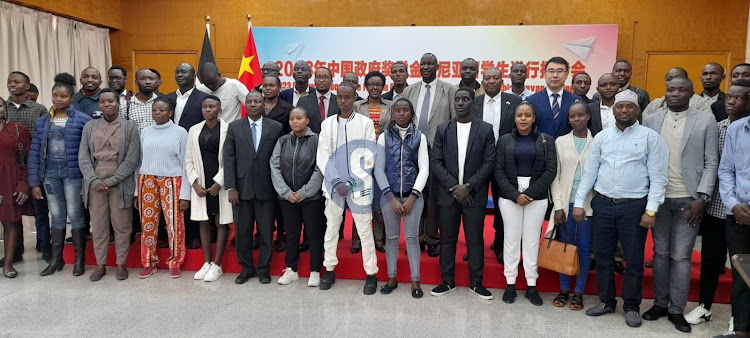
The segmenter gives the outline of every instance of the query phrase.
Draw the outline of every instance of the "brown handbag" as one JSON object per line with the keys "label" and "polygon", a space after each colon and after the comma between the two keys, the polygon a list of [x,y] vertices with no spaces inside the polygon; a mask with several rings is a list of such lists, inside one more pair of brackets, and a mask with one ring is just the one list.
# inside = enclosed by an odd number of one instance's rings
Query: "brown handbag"
{"label": "brown handbag", "polygon": [[[540,246],[537,265],[540,267],[563,274],[573,276],[579,274],[579,268],[578,250],[575,245],[560,241],[554,237],[557,232],[558,225],[555,225],[549,238],[545,237]],[[563,225],[562,228],[565,233],[565,237],[570,240],[567,231],[567,227]],[[576,226],[576,237],[577,235],[577,224]]]}

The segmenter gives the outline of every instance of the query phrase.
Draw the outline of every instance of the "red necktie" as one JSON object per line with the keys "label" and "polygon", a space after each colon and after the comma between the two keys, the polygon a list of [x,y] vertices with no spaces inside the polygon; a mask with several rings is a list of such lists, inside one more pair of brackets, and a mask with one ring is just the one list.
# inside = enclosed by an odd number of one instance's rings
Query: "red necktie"
{"label": "red necktie", "polygon": [[326,114],[324,102],[324,96],[321,96],[319,102],[319,107],[321,118],[321,122],[326,119]]}

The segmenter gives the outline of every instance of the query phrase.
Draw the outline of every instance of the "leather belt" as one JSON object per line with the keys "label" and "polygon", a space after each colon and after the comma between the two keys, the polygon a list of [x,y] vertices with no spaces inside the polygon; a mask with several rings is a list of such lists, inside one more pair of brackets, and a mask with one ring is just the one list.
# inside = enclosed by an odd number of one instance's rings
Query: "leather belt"
{"label": "leather belt", "polygon": [[639,198],[612,198],[595,191],[595,196],[617,204],[625,203],[635,201],[641,200],[646,198],[646,196]]}

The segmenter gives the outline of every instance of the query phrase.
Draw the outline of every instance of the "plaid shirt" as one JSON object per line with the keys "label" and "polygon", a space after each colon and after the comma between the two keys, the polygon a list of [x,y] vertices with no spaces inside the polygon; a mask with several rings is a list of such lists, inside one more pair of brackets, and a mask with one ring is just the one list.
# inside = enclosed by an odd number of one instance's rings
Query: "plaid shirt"
{"label": "plaid shirt", "polygon": [[[706,213],[714,217],[722,219],[726,219],[726,208],[722,202],[719,191],[719,186],[718,179],[712,196],[711,202],[707,206]],[[724,147],[726,134],[728,128],[730,124],[729,118],[723,120],[718,123],[719,129],[719,139],[718,143],[719,147],[719,157],[720,159]]]}
{"label": "plaid shirt", "polygon": [[48,110],[43,105],[28,99],[17,108],[10,97],[6,101],[6,108],[8,121],[17,122],[24,125],[32,136],[34,135],[35,122],[38,118],[47,114]]}
{"label": "plaid shirt", "polygon": [[146,128],[154,124],[152,113],[152,105],[154,101],[158,96],[154,93],[151,98],[145,102],[141,102],[134,94],[126,104],[120,106],[120,112],[121,118],[131,120],[135,122],[141,132]]}

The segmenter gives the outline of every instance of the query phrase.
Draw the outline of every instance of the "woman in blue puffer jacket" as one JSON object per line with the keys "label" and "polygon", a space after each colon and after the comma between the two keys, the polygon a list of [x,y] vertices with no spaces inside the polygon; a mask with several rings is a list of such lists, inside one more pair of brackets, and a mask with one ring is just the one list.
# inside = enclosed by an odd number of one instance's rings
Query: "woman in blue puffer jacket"
{"label": "woman in blue puffer jacket", "polygon": [[64,265],[62,254],[66,231],[66,219],[70,218],[74,248],[76,253],[73,275],[78,276],[84,274],[85,256],[86,225],[84,218],[84,209],[81,195],[82,177],[78,162],[78,152],[84,125],[91,120],[90,116],[74,109],[71,105],[76,78],[66,72],[54,76],[55,84],[52,89],[52,106],[49,116],[43,116],[36,120],[28,163],[29,183],[33,199],[43,199],[42,188],[48,199],[49,209],[52,216],[51,223],[52,257],[49,266],[39,274],[43,277],[61,270]]}

